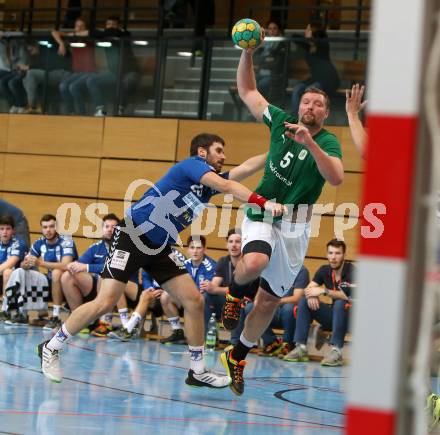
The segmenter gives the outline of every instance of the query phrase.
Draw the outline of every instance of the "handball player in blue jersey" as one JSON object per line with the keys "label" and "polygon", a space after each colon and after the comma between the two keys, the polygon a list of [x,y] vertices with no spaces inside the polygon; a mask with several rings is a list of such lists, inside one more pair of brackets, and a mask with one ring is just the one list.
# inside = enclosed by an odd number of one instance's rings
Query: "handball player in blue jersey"
{"label": "handball player in blue jersey", "polygon": [[265,165],[266,154],[254,157],[227,173],[220,173],[225,159],[224,140],[218,136],[204,133],[193,138],[190,149],[190,157],[176,164],[129,209],[124,220],[117,226],[113,235],[111,248],[101,275],[102,281],[100,291],[96,299],[77,308],[61,327],[52,339],[39,345],[38,349],[43,374],[54,382],[62,382],[58,352],[65,347],[67,341],[84,327],[112,308],[123,293],[129,276],[139,268],[144,268],[185,310],[185,334],[188,340],[190,355],[190,369],[185,382],[192,386],[219,388],[227,387],[231,381],[229,377],[208,371],[204,362],[204,307],[203,298],[181,260],[171,250],[171,245],[179,240],[179,232],[190,225],[201,212],[211,196],[219,192],[231,194],[240,202],[254,204],[273,216],[281,216],[285,210],[284,206],[266,199],[237,182],[256,172]]}

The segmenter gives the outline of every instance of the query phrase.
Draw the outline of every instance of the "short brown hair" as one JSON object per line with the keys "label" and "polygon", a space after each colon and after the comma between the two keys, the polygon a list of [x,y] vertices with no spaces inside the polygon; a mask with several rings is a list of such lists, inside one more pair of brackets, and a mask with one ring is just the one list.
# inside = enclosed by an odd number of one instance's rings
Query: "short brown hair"
{"label": "short brown hair", "polygon": [[327,93],[321,89],[314,87],[309,87],[307,88],[306,88],[301,97],[301,100],[304,94],[309,93],[319,94],[324,96],[326,106],[327,110],[330,110],[330,99]]}
{"label": "short brown hair", "polygon": [[9,215],[2,215],[4,216],[0,216],[0,225],[2,225],[11,226],[14,230],[15,226],[15,223],[13,217]]}
{"label": "short brown hair", "polygon": [[56,217],[54,215],[50,214],[46,214],[42,216],[40,220],[40,226],[43,222],[47,222],[52,220],[56,221]]}
{"label": "short brown hair", "polygon": [[335,238],[335,239],[330,240],[327,244],[327,250],[329,246],[331,246],[337,248],[342,248],[343,253],[345,254],[346,250],[346,245],[344,241],[340,240],[339,240]]}
{"label": "short brown hair", "polygon": [[231,235],[236,234],[240,236],[241,237],[242,235],[241,230],[237,228],[233,228],[229,230],[227,235],[226,240],[228,240]]}
{"label": "short brown hair", "polygon": [[105,215],[103,218],[103,222],[104,222],[108,220],[113,220],[117,222],[118,223],[120,223],[120,219],[113,213],[112,213]]}
{"label": "short brown hair", "polygon": [[187,243],[188,247],[192,242],[200,242],[205,249],[206,245],[206,238],[202,235],[192,235],[187,238]]}
{"label": "short brown hair", "polygon": [[193,138],[191,142],[190,151],[190,156],[196,156],[198,153],[198,148],[201,147],[208,151],[209,147],[215,142],[220,142],[224,147],[225,143],[224,139],[217,135],[213,134],[205,133],[201,133]]}

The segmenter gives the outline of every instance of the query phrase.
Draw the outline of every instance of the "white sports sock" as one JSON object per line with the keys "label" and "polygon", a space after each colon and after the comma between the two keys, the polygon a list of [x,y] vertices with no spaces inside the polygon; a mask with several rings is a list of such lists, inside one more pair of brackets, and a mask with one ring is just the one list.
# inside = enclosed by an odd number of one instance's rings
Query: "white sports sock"
{"label": "white sports sock", "polygon": [[180,323],[180,318],[178,317],[170,317],[172,318],[168,318],[168,320],[170,323],[173,330],[183,329]]}
{"label": "white sports sock", "polygon": [[124,327],[130,333],[132,332],[134,328],[135,328],[142,318],[140,314],[136,312],[134,312],[130,318],[130,321],[129,319]]}
{"label": "white sports sock", "polygon": [[4,296],[2,303],[1,311],[4,312],[6,312],[8,309],[8,302],[6,296]]}
{"label": "white sports sock", "polygon": [[60,305],[53,305],[53,317],[58,317],[59,319],[60,315],[60,307],[61,309]]}
{"label": "white sports sock", "polygon": [[64,323],[57,332],[47,344],[46,347],[50,350],[52,351],[57,350],[62,350],[67,342],[71,337],[71,335],[67,330]]}
{"label": "white sports sock", "polygon": [[197,374],[205,373],[206,369],[204,361],[204,346],[189,346],[190,356],[190,369],[191,369]]}
{"label": "white sports sock", "polygon": [[249,348],[253,348],[256,344],[255,342],[251,342],[248,340],[246,338],[242,332],[239,339],[240,339],[241,343],[245,345],[245,346]]}
{"label": "white sports sock", "polygon": [[121,324],[125,329],[128,322],[128,308],[124,308],[118,310],[120,316]]}

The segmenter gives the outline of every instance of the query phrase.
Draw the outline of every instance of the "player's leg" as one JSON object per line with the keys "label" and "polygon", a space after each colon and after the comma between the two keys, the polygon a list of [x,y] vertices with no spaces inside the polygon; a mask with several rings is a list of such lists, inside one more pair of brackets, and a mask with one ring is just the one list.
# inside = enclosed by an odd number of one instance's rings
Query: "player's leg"
{"label": "player's leg", "polygon": [[72,312],[77,308],[83,303],[84,297],[92,290],[93,284],[93,278],[88,273],[82,272],[72,275],[69,271],[65,271],[62,275],[61,280],[61,285],[63,293]]}
{"label": "player's leg", "polygon": [[44,327],[46,329],[53,329],[58,328],[61,324],[60,313],[61,307],[63,300],[63,293],[61,287],[61,278],[63,271],[56,269],[52,270],[51,279],[51,286],[53,305],[53,310],[52,317]]}
{"label": "player's leg", "polygon": [[41,343],[38,347],[38,353],[41,360],[41,364],[42,370],[46,377],[56,382],[61,382],[61,372],[59,362],[59,356],[58,352],[64,348],[68,340],[86,326],[97,319],[103,314],[113,308],[124,291],[127,282],[131,274],[140,267],[142,256],[127,234],[121,231],[120,227],[117,226],[113,235],[112,244],[109,257],[107,258],[104,270],[101,275],[101,281],[99,293],[94,300],[78,307],[61,327],[50,341]]}
{"label": "player's leg", "polygon": [[179,274],[165,281],[156,279],[161,285],[185,310],[185,331],[189,346],[190,356],[190,368],[186,382],[189,386],[203,386],[217,388],[223,388],[229,385],[230,379],[228,376],[218,375],[207,370],[204,361],[204,301],[194,282],[188,273],[183,273],[183,269],[175,269]]}
{"label": "player's leg", "polygon": [[[155,299],[152,293],[148,291],[142,291],[140,296],[139,301],[134,310],[130,318],[123,327],[118,330],[110,332],[109,337],[116,338],[122,341],[129,341],[133,339],[136,335],[136,331],[138,326],[145,317],[149,306]],[[133,299],[136,300],[137,296]]]}
{"label": "player's leg", "polygon": [[58,352],[63,349],[70,338],[75,335],[82,329],[100,317],[104,313],[113,308],[125,288],[125,283],[111,279],[103,279],[100,291],[96,299],[80,306],[73,312],[50,341],[41,343],[38,347],[39,356],[42,360],[42,370],[46,377],[55,382],[61,382],[61,373],[59,365],[59,357]]}
{"label": "player's leg", "polygon": [[255,299],[252,309],[246,318],[244,329],[236,346],[229,346],[221,356],[222,362],[232,380],[230,387],[235,394],[239,395],[243,394],[244,388],[243,370],[246,364],[245,358],[249,352],[254,346],[263,333],[270,324],[273,318],[275,312],[279,305],[280,296],[276,295],[270,288],[269,284],[265,280],[261,280],[262,284]]}
{"label": "player's leg", "polygon": [[177,307],[176,303],[168,292],[164,291],[160,297],[160,301],[165,315],[166,315],[171,327],[172,331],[170,335],[159,340],[163,344],[187,344],[183,328],[180,322],[179,308]]}
{"label": "player's leg", "polygon": [[238,326],[239,320],[241,301],[243,297],[247,295],[251,283],[260,276],[262,272],[268,265],[271,257],[274,242],[272,225],[264,222],[255,222],[245,218],[242,225],[242,230],[243,238],[246,242],[242,246],[243,255],[237,264],[235,270],[222,312],[222,319],[224,327],[229,330],[233,330]]}

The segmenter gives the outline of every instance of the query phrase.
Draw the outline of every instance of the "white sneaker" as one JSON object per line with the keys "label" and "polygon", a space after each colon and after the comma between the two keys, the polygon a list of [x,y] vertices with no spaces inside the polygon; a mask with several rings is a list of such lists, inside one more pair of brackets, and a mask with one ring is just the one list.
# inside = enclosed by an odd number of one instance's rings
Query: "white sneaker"
{"label": "white sneaker", "polygon": [[10,107],[9,112],[9,113],[14,114],[12,113],[17,113],[18,109],[18,107],[17,107],[13,105],[13,106]]}
{"label": "white sneaker", "polygon": [[59,352],[55,350],[56,351],[52,351],[46,347],[48,342],[49,341],[45,341],[37,346],[37,351],[41,361],[41,368],[44,375],[49,379],[54,382],[61,383],[62,379],[59,358]]}
{"label": "white sneaker", "polygon": [[193,387],[226,388],[231,382],[231,378],[226,375],[221,375],[210,371],[206,371],[200,374],[196,374],[191,368],[185,381],[186,384]]}
{"label": "white sneaker", "polygon": [[24,114],[28,112],[27,111],[26,107],[17,107],[17,109],[16,113],[20,114]]}

